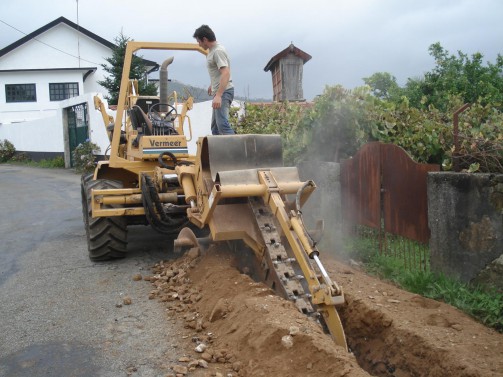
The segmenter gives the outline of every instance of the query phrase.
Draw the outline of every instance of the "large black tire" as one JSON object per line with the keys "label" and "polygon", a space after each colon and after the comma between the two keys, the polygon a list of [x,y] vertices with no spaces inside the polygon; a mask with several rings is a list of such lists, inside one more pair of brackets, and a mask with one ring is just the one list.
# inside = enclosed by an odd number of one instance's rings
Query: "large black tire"
{"label": "large black tire", "polygon": [[127,220],[125,216],[104,217],[92,218],[91,211],[91,189],[108,189],[123,188],[121,181],[105,180],[101,179],[97,180],[93,180],[89,178],[86,180],[83,175],[82,182],[82,197],[83,219],[86,230],[89,258],[94,261],[100,261],[125,257],[127,250]]}
{"label": "large black tire", "polygon": [[83,221],[85,225],[86,233],[88,232],[88,215],[89,217],[88,210],[87,199],[86,188],[86,184],[93,179],[93,174],[91,173],[84,173],[81,177],[81,189],[82,207]]}

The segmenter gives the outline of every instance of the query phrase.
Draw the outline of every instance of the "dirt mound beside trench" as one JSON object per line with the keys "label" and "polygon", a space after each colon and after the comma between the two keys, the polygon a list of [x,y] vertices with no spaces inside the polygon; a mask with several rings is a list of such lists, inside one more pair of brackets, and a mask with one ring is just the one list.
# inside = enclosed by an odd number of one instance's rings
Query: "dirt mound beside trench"
{"label": "dirt mound beside trench", "polygon": [[[172,263],[159,263],[153,269],[154,275],[149,278],[154,286],[151,296],[165,302],[172,315],[184,318],[186,327],[193,329],[194,348],[202,343],[204,351],[200,353],[195,352],[186,361],[194,366],[186,371],[193,375],[252,376],[369,376],[359,366],[354,356],[335,344],[329,336],[323,332],[319,324],[300,313],[294,304],[275,295],[273,291],[236,270],[233,256],[228,252],[212,249],[200,257],[194,249]],[[195,365],[198,359],[206,360],[207,365]]]}
{"label": "dirt mound beside trench", "polygon": [[392,285],[367,275],[356,269],[328,260],[326,264],[328,272],[344,287],[346,303],[339,311],[350,347],[363,368],[373,375],[383,376],[503,376],[503,335],[482,325],[452,306],[399,289]]}
{"label": "dirt mound beside trench", "polygon": [[275,295],[273,291],[238,271],[232,253],[213,247],[201,256],[194,248],[176,261],[159,263],[153,269],[154,276],[144,278],[151,281],[153,289],[149,297],[164,302],[170,316],[184,321],[194,351],[172,368],[174,376],[368,376],[503,376],[503,335],[484,327],[450,306],[405,292],[330,259],[324,262],[330,275],[341,284],[345,292],[347,304],[339,310],[352,353],[347,353],[333,342],[318,324],[299,312],[293,304]]}

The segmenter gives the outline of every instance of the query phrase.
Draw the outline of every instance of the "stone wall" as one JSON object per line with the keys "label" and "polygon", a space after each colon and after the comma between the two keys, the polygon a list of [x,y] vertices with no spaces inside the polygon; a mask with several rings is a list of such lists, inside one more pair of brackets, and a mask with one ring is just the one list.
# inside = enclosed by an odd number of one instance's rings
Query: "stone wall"
{"label": "stone wall", "polygon": [[429,226],[431,233],[430,243],[431,265],[431,270],[468,282],[489,284],[503,290],[503,175],[454,173],[448,172],[428,173],[428,198]]}

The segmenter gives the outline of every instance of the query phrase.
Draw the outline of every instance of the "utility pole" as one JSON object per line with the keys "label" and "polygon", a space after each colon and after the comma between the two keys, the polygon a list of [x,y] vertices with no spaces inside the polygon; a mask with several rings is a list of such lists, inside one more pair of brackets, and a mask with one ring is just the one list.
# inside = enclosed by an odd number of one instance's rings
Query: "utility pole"
{"label": "utility pole", "polygon": [[77,37],[78,59],[78,66],[80,69],[81,65],[80,48],[80,35],[79,16],[79,5],[78,0],[76,0],[77,12],[77,30],[78,32]]}

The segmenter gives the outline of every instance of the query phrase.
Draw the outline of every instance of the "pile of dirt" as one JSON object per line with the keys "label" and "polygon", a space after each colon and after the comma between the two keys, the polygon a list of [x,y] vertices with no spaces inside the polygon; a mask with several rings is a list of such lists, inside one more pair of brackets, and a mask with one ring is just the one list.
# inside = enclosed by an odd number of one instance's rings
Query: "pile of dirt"
{"label": "pile of dirt", "polygon": [[213,247],[202,255],[194,248],[175,261],[158,263],[153,268],[153,275],[144,277],[154,285],[149,297],[164,302],[170,317],[181,319],[188,331],[194,352],[172,366],[173,376],[364,376],[372,375],[381,376],[501,376],[503,369],[503,336],[475,322],[452,307],[402,291],[393,286],[372,278],[357,270],[330,260],[324,262],[332,278],[344,287],[347,304],[339,310],[345,329],[351,353],[335,345],[330,336],[324,333],[319,324],[299,312],[293,304],[277,296],[270,289],[238,271],[233,255],[222,248]]}

